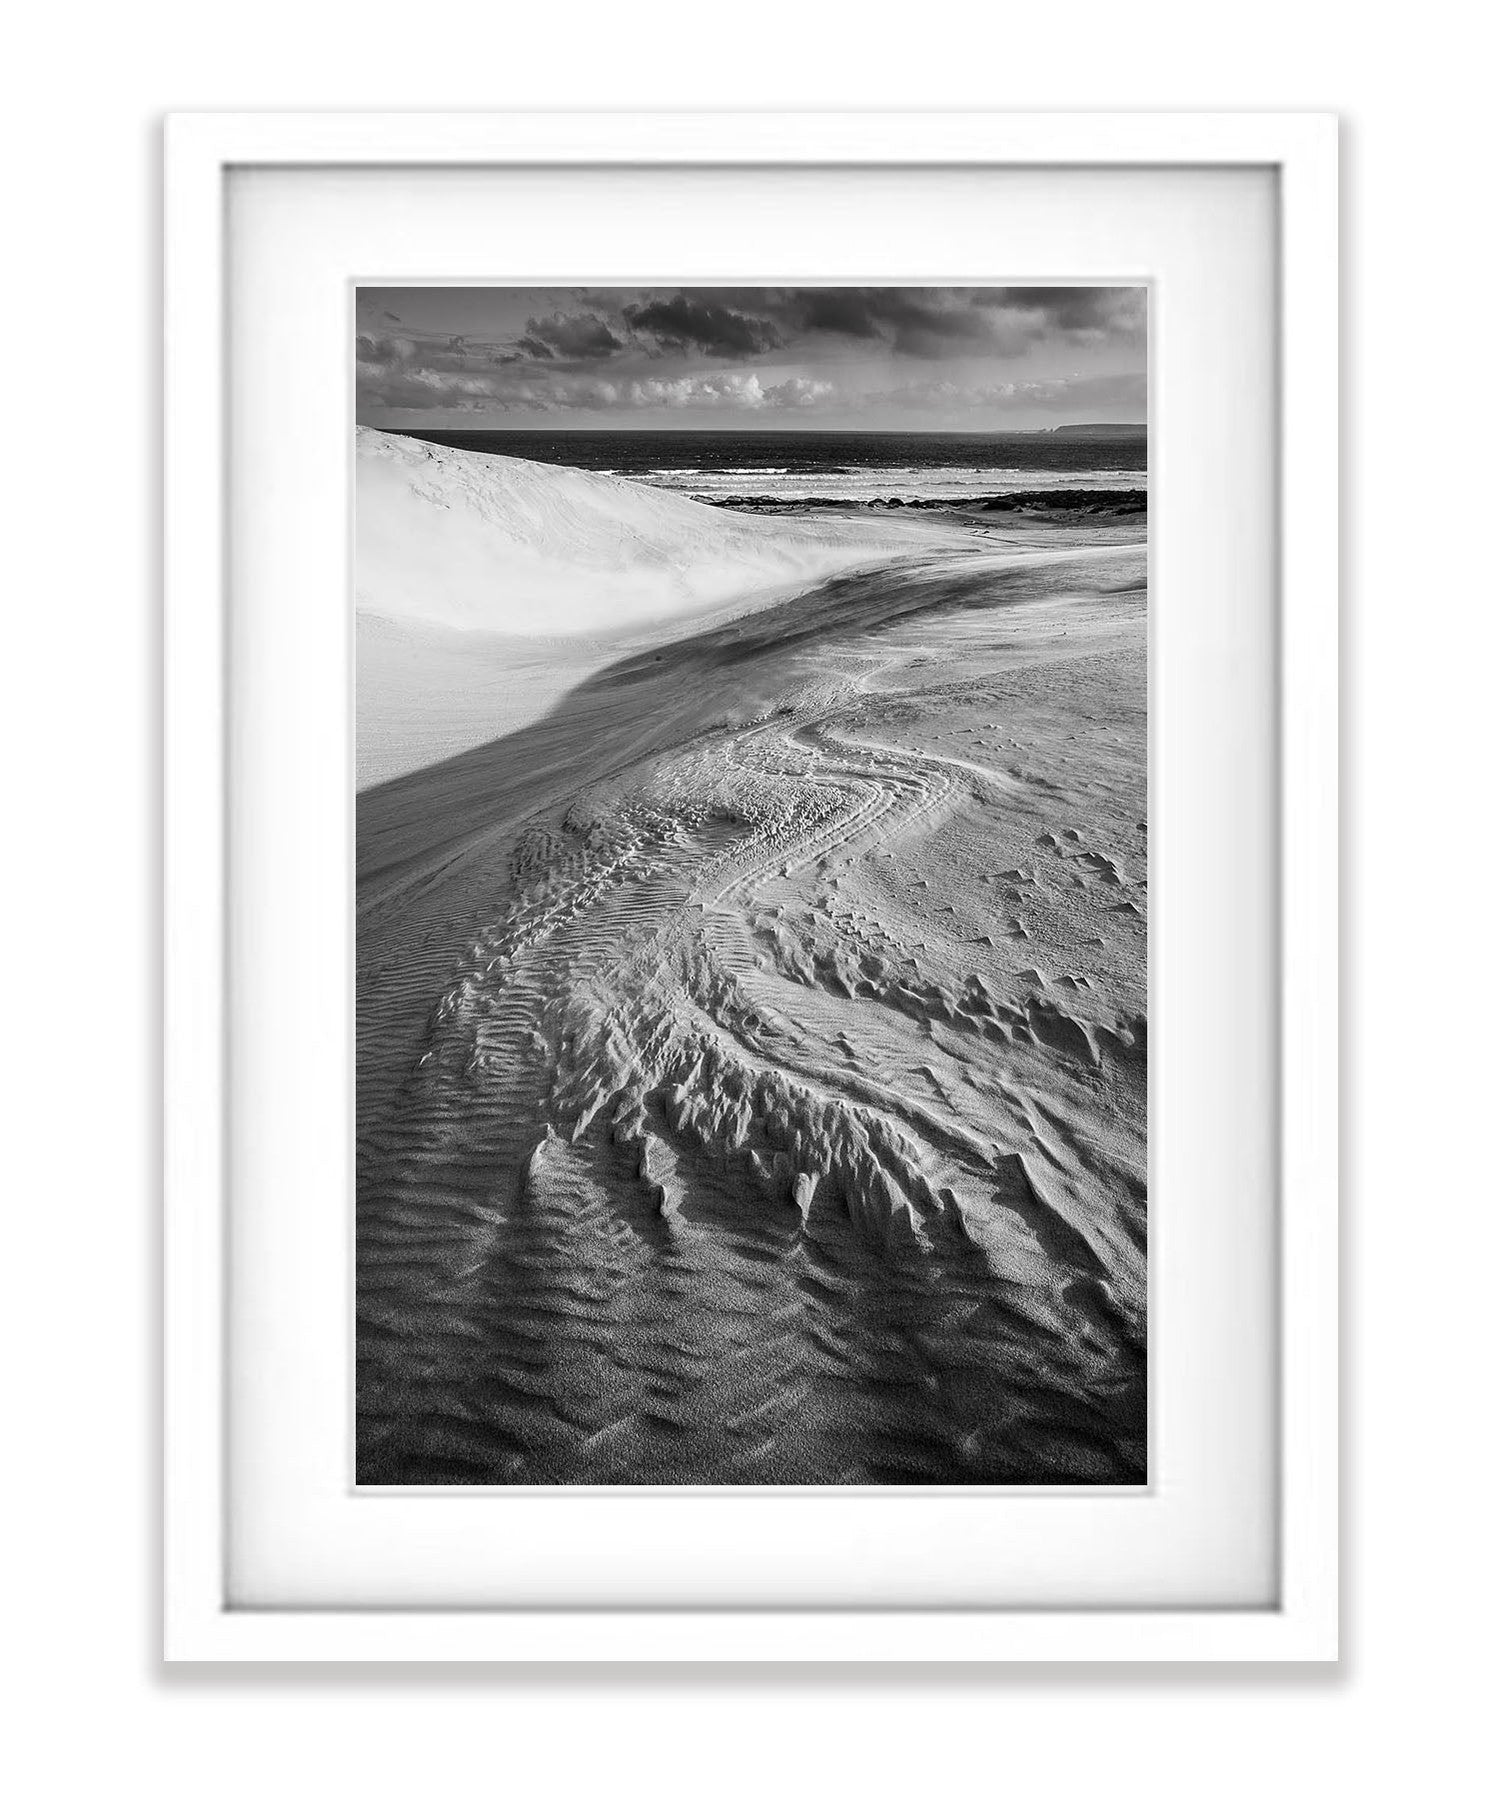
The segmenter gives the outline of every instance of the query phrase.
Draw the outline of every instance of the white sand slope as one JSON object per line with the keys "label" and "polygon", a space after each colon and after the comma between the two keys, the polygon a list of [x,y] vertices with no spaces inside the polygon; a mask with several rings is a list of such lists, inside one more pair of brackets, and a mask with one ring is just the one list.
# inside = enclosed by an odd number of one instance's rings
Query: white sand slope
{"label": "white sand slope", "polygon": [[[1145,1470],[1146,871],[1144,554],[1137,525],[932,536],[925,552],[839,575],[777,604],[646,630],[585,675],[577,641],[527,651],[565,690],[500,737],[361,794],[358,815],[359,1479],[370,1482],[1140,1482]],[[465,693],[509,678],[493,639],[469,668],[450,633],[444,653]],[[544,469],[523,490],[571,486]]]}
{"label": "white sand slope", "polygon": [[712,607],[755,592],[787,587],[910,545],[914,526],[888,519],[772,519],[733,513],[613,476],[454,449],[361,427],[356,440],[356,599],[359,612],[408,621],[529,636],[612,634]]}

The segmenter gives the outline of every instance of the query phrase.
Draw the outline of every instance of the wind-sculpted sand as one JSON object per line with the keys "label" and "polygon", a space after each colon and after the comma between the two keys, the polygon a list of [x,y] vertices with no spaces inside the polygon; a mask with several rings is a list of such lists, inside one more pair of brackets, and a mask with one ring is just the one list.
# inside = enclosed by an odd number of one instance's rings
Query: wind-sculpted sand
{"label": "wind-sculpted sand", "polygon": [[672,623],[590,670],[517,730],[363,792],[358,803],[358,1478],[372,1483],[1137,1482],[1145,1477],[1146,1024],[1145,570],[1141,520],[1080,525],[963,525],[892,543],[893,556],[685,633]]}

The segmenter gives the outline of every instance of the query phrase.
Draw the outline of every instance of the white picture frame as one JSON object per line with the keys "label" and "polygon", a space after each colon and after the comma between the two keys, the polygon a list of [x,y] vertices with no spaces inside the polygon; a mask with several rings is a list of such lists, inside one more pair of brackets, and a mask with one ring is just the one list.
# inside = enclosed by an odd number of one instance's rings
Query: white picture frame
{"label": "white picture frame", "polygon": [[[683,114],[184,114],[168,120],[166,168],[165,1296],[165,1656],[180,1661],[1324,1661],[1337,1658],[1338,1578],[1337,859],[1337,132],[1333,117],[1309,114]],[[226,195],[232,171],[260,168],[772,167],[1260,168],[1272,171],[1278,188],[1279,882],[1279,1211],[1277,1595],[1272,1605],[884,1609],[584,1606],[466,1609],[232,1604],[228,1458],[228,1245],[236,1146],[226,1004],[226,921],[232,898],[224,851],[233,774],[226,729],[229,564]]]}

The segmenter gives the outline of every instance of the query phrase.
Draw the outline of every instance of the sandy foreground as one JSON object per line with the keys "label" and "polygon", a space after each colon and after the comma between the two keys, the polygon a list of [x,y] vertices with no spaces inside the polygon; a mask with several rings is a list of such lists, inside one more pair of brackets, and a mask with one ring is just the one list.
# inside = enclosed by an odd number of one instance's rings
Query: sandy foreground
{"label": "sandy foreground", "polygon": [[1133,1483],[1145,1479],[1146,1133],[1146,605],[1144,520],[754,518],[595,475],[362,434],[359,454],[358,1149],[358,1477],[370,1483]]}

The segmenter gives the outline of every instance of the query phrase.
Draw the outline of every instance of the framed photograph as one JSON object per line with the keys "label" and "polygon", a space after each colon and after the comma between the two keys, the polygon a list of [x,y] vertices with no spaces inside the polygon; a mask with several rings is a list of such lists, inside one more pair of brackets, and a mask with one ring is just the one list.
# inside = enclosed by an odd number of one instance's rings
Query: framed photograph
{"label": "framed photograph", "polygon": [[1325,115],[187,115],[167,124],[166,1656],[181,1660],[1328,1660],[1337,1656],[1337,124]]}

